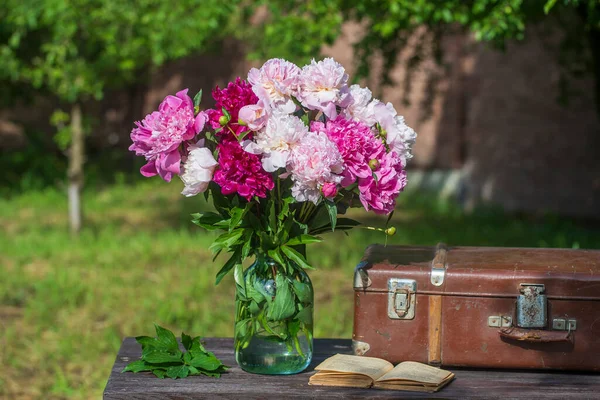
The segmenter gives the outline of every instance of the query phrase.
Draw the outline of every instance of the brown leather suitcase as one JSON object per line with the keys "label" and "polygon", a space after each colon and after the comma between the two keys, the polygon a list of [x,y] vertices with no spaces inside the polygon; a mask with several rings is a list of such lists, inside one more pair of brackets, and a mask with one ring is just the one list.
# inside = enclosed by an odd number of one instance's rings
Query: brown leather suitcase
{"label": "brown leather suitcase", "polygon": [[600,371],[600,251],[586,250],[467,247],[417,247],[372,245],[366,249],[365,256],[355,271],[353,349],[355,354],[383,358],[394,363],[409,360],[444,366],[591,370]]}

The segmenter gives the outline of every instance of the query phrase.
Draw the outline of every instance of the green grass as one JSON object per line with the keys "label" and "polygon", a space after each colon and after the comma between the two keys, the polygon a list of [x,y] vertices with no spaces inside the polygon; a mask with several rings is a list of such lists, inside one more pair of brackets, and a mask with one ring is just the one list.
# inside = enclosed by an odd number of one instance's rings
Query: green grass
{"label": "green grass", "polygon": [[[132,185],[120,184],[103,188],[89,188],[84,197],[86,226],[79,238],[71,238],[67,231],[65,195],[57,190],[30,192],[0,201],[0,344],[0,395],[9,398],[100,398],[122,337],[153,333],[152,323],[156,322],[175,331],[205,336],[233,336],[234,285],[230,276],[218,286],[214,286],[214,277],[225,257],[213,263],[207,248],[214,236],[190,224],[189,214],[209,207],[199,198],[186,199],[179,195],[180,184],[167,185],[156,179]],[[437,241],[465,245],[529,246],[600,248],[600,231],[597,226],[558,217],[508,216],[496,209],[484,209],[465,216],[453,203],[411,193],[405,193],[392,222],[399,231],[388,243],[434,245]],[[311,273],[316,295],[315,337],[350,337],[352,328],[352,276],[354,267],[367,244],[385,240],[381,233],[356,228],[347,238],[341,233],[333,234],[323,243],[308,248],[309,259],[318,269]],[[385,218],[352,210],[353,217],[373,226],[384,226]]]}

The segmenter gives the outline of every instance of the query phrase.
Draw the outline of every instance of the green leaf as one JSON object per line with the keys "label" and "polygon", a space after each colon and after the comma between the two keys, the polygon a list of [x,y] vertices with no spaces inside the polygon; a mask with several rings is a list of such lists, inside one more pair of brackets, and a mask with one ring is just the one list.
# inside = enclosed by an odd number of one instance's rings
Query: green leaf
{"label": "green leaf", "polygon": [[276,289],[276,294],[273,302],[269,309],[267,317],[273,321],[278,321],[291,317],[295,312],[295,305],[293,300],[293,296],[288,280],[284,275],[280,273],[275,277]]}
{"label": "green leaf", "polygon": [[231,115],[225,107],[222,107],[222,111],[223,115],[227,117],[229,121],[230,119],[231,121]]}
{"label": "green leaf", "polygon": [[157,340],[159,343],[161,348],[168,351],[179,351],[179,347],[176,339],[174,334],[169,330],[162,327],[156,324],[155,323],[155,328],[157,336]]}
{"label": "green leaf", "polygon": [[183,355],[183,362],[187,365],[189,365],[191,361],[192,357],[192,353],[189,351]]}
{"label": "green leaf", "polygon": [[283,259],[280,251],[279,248],[274,249],[270,250],[269,250],[267,254],[276,262],[282,266],[285,266],[285,260]]}
{"label": "green leaf", "polygon": [[221,376],[221,372],[224,372],[222,371],[217,372],[215,371],[203,371],[202,373],[207,376],[212,377],[220,378],[219,377]]}
{"label": "green leaf", "polygon": [[193,99],[194,107],[199,107],[201,102],[202,96],[202,89],[197,92]]}
{"label": "green leaf", "polygon": [[216,225],[221,223],[226,220],[220,215],[212,212],[206,212],[204,213],[196,213],[192,214],[192,222],[197,225],[205,229],[210,230],[223,229],[223,226]]}
{"label": "green leaf", "polygon": [[247,277],[245,282],[246,294],[247,298],[252,300],[258,304],[260,304],[265,298],[265,296],[254,287],[254,281],[249,277]]}
{"label": "green leaf", "polygon": [[173,379],[180,378],[184,378],[188,376],[189,372],[189,368],[185,365],[182,365],[178,366],[172,366],[167,368],[166,373],[167,376]]}
{"label": "green leaf", "polygon": [[161,379],[164,379],[166,375],[166,370],[162,369],[155,369],[151,371],[155,376]]}
{"label": "green leaf", "polygon": [[259,234],[261,241],[261,248],[264,249],[272,249],[276,247],[272,237],[267,234],[266,232],[260,231]]}
{"label": "green leaf", "polygon": [[241,262],[241,249],[238,248],[217,274],[216,277],[216,283],[214,284],[218,285],[225,275],[238,264],[242,263]]}
{"label": "green leaf", "polygon": [[[248,311],[253,315],[255,315],[259,313],[261,309],[260,308],[257,302],[253,299],[254,300],[251,300],[249,305],[248,306]],[[261,294],[261,299],[265,299],[264,298]]]}
{"label": "green leaf", "polygon": [[253,205],[254,203],[252,202],[248,202],[244,208],[236,208],[232,209],[231,214],[231,218],[229,224],[229,231],[232,231],[234,228],[238,226],[240,222]]}
{"label": "green leaf", "polygon": [[192,337],[182,332],[181,336],[182,340],[182,343],[185,349],[189,351],[191,349],[193,340]]}
{"label": "green leaf", "polygon": [[242,261],[247,258],[250,254],[252,249],[252,239],[254,235],[251,231],[249,235],[248,234],[246,240],[243,245],[241,253],[241,257]]}
{"label": "green leaf", "polygon": [[178,349],[177,353],[171,353],[163,351],[153,351],[149,352],[143,356],[143,360],[148,363],[156,364],[169,363],[179,363],[183,362],[181,358],[182,354]]}
{"label": "green leaf", "polygon": [[223,249],[229,251],[238,241],[244,233],[245,229],[235,229],[230,232],[226,232],[222,234],[213,241],[209,248],[213,253]]}
{"label": "green leaf", "polygon": [[313,293],[309,285],[305,283],[299,281],[293,280],[293,288],[297,298],[300,303],[312,303],[313,299]]}
{"label": "green leaf", "polygon": [[265,290],[263,285],[257,280],[253,280],[253,285],[254,289],[262,295],[265,300],[266,298],[267,303],[271,304],[273,300],[273,296]]}
{"label": "green leaf", "polygon": [[208,371],[213,371],[217,369],[223,365],[219,359],[210,352],[205,354],[194,354],[192,360],[191,358],[190,364],[196,368]]}
{"label": "green leaf", "polygon": [[[357,226],[361,225],[361,223],[357,221],[353,220],[349,218],[340,218],[337,220],[336,229],[339,230],[348,230],[352,229]],[[310,234],[320,234],[329,231],[329,225],[328,225],[317,228],[310,229]]]}
{"label": "green leaf", "polygon": [[325,200],[324,203],[327,209],[329,216],[331,224],[331,231],[335,231],[336,224],[337,220],[337,209],[336,204],[329,200]]}
{"label": "green leaf", "polygon": [[270,229],[273,233],[277,231],[277,217],[275,213],[275,202],[270,200],[269,205],[268,213],[269,219],[269,225]]}
{"label": "green leaf", "polygon": [[193,353],[196,352],[206,352],[205,348],[204,347],[201,342],[201,338],[202,337],[198,336],[193,339],[192,340],[192,345],[189,351]]}
{"label": "green leaf", "polygon": [[544,6],[544,12],[547,16],[551,10],[555,5],[557,1],[558,0],[547,0],[547,1]]}
{"label": "green leaf", "polygon": [[305,269],[314,269],[306,260],[304,256],[303,256],[298,252],[292,248],[287,246],[282,246],[281,249],[286,256],[291,260],[295,262],[299,266]]}
{"label": "green leaf", "polygon": [[325,205],[319,205],[313,217],[308,221],[308,225],[311,231],[318,228],[324,227],[330,225],[330,219]]}
{"label": "green leaf", "polygon": [[151,366],[147,365],[145,361],[141,360],[137,360],[128,364],[123,370],[122,372],[133,372],[135,373],[145,371],[150,371],[154,368]]}
{"label": "green leaf", "polygon": [[242,300],[246,300],[246,287],[244,278],[243,267],[241,264],[236,264],[234,268],[234,278],[239,295],[242,296]]}
{"label": "green leaf", "polygon": [[386,222],[385,226],[387,227],[392,218],[394,214],[395,210],[393,210],[388,216],[387,220],[386,218]]}
{"label": "green leaf", "polygon": [[320,242],[324,239],[321,238],[316,236],[306,234],[302,234],[302,235],[292,238],[285,244],[288,246],[292,246],[306,244]]}
{"label": "green leaf", "polygon": [[137,343],[141,344],[143,351],[144,349],[160,347],[160,343],[158,342],[156,338],[145,336],[139,336],[135,338]]}
{"label": "green leaf", "polygon": [[312,325],[313,321],[313,306],[311,305],[304,308],[297,313],[295,317],[296,318],[304,324],[307,325]]}

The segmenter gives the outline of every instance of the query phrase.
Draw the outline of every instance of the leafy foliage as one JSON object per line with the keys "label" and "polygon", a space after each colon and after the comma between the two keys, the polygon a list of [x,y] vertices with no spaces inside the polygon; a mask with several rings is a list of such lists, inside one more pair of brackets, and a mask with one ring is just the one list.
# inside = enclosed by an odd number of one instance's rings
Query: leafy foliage
{"label": "leafy foliage", "polygon": [[97,99],[102,98],[105,88],[123,85],[143,76],[149,66],[157,66],[168,60],[182,57],[193,51],[206,48],[208,42],[226,31],[224,27],[237,2],[203,1],[201,5],[196,0],[183,0],[174,5],[168,2],[157,2],[141,0],[126,3],[113,0],[27,1],[5,0],[0,5],[0,80],[24,83],[49,91],[67,102],[72,102],[91,96]]}
{"label": "leafy foliage", "polygon": [[[364,28],[364,34],[355,44],[356,79],[368,76],[374,53],[383,56],[382,80],[383,84],[391,84],[390,71],[396,64],[398,56],[411,36],[421,27],[427,27],[427,33],[418,35],[417,48],[433,45],[433,54],[441,61],[440,37],[445,33],[459,28],[473,33],[477,40],[488,42],[501,49],[508,39],[524,39],[526,26],[549,16],[558,20],[565,33],[562,48],[563,53],[568,53],[567,69],[581,66],[585,53],[581,49],[589,38],[595,54],[600,54],[600,41],[594,38],[600,34],[600,3],[595,0],[364,0],[289,0],[266,0],[268,12],[261,22],[262,29],[256,30],[254,26],[241,33],[245,38],[250,37],[255,51],[250,55],[256,58],[283,57],[302,63],[318,54],[324,44],[331,44],[340,36],[342,23],[348,20],[359,24]],[[408,61],[407,68],[416,67],[422,56],[418,50]],[[600,61],[593,66],[588,62],[587,70],[600,77]],[[251,3],[245,15],[251,15],[257,3]],[[579,20],[574,21],[564,16],[574,14]],[[560,62],[564,64],[565,56],[561,56]]]}
{"label": "leafy foliage", "polygon": [[192,337],[182,332],[181,339],[186,352],[180,351],[179,346],[174,334],[166,328],[155,325],[156,337],[140,336],[135,339],[142,346],[142,356],[140,360],[134,361],[127,365],[122,372],[138,372],[149,371],[159,378],[169,377],[173,379],[182,378],[193,375],[205,375],[218,378],[228,367],[222,364],[215,355],[204,348],[199,337]]}

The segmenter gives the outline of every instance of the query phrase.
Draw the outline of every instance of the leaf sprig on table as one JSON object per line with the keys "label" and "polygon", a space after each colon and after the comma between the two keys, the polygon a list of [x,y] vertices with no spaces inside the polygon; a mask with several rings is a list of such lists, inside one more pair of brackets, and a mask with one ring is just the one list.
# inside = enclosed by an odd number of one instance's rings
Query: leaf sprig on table
{"label": "leaf sprig on table", "polygon": [[157,337],[141,336],[136,337],[136,341],[142,346],[142,356],[140,360],[134,361],[127,365],[122,372],[135,372],[149,371],[159,378],[169,377],[173,379],[182,378],[192,375],[205,375],[213,377],[218,377],[229,368],[222,363],[212,352],[208,352],[203,346],[199,337],[192,337],[182,332],[181,341],[186,351],[182,353],[174,334],[169,330],[155,324],[156,333]]}

